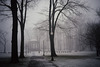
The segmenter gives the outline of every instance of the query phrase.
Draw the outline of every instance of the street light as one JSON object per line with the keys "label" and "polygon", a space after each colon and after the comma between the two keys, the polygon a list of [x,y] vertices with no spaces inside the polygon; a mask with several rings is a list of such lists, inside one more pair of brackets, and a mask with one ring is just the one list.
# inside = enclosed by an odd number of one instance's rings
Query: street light
{"label": "street light", "polygon": [[44,51],[44,39],[43,42],[43,56],[45,56]]}

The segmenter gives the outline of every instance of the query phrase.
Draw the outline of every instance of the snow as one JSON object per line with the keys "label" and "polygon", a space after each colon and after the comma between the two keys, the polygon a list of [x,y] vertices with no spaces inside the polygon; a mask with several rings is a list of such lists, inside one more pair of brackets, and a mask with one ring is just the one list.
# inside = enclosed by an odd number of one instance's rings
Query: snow
{"label": "snow", "polygon": [[[81,51],[81,52],[75,52],[73,51],[73,52],[68,52],[68,53],[59,53],[58,57],[53,58],[56,60],[52,62],[53,64],[58,67],[100,67],[100,57],[96,57],[96,55],[94,51],[91,52],[91,51]],[[19,64],[9,64],[8,67],[10,66],[10,67],[27,67],[28,63],[29,63],[30,59],[31,56],[43,56],[43,52],[38,52],[37,50],[36,52],[25,53],[25,56],[29,58],[23,59],[22,60],[20,59],[21,62]],[[4,57],[10,57],[11,55],[10,53],[7,53],[5,54],[5,53],[0,53],[0,58],[3,59]],[[2,67],[5,67],[5,64],[7,64],[7,62],[4,62],[6,60],[6,61],[9,61],[10,60],[5,58],[5,60],[4,61],[0,60],[0,62],[1,64],[0,65],[4,65]],[[46,56],[44,60],[49,61],[50,60],[50,57]],[[40,62],[41,61],[41,62],[46,62],[42,60],[39,60],[37,59]],[[4,63],[1,63],[1,62],[4,62]],[[24,61],[22,62],[22,61]],[[31,59],[32,60],[32,59]],[[50,63],[51,64],[51,63]],[[48,65],[48,64],[47,65]],[[1,66],[0,66],[1,67]]]}
{"label": "snow", "polygon": [[59,67],[100,67],[100,57],[97,57],[94,51],[90,52],[92,51],[83,51],[81,52],[75,52],[67,53],[67,55],[60,55],[54,59],[56,60],[54,61],[52,62]]}
{"label": "snow", "polygon": [[60,60],[56,59],[56,61],[52,62],[55,64],[59,67],[100,67],[100,60],[96,59],[58,59]]}

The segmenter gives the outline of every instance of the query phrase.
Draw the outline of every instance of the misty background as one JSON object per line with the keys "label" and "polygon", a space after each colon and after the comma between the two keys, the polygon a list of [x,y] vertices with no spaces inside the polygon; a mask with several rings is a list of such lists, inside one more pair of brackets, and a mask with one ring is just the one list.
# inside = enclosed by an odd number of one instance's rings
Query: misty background
{"label": "misty background", "polygon": [[[64,20],[65,19],[61,17],[60,16],[61,20],[61,21],[60,21],[58,21],[61,26],[62,27],[66,29],[67,29],[67,27],[71,28],[73,29],[69,29],[64,31],[62,29],[58,28],[57,29],[55,35],[56,33],[55,38],[55,47],[56,51],[70,51],[68,52],[75,51],[86,51],[84,50],[88,51],[91,50],[89,46],[87,48],[86,46],[84,42],[85,41],[80,41],[80,37],[81,38],[79,34],[85,34],[88,27],[87,23],[98,23],[100,21],[98,16],[96,12],[100,7],[99,2],[100,4],[100,1],[98,0],[81,0],[85,5],[89,7],[89,11],[84,10],[80,10],[79,8],[79,10],[82,14],[80,16],[76,16],[72,15],[72,18],[76,19],[77,21],[76,25],[78,26],[76,27],[72,24],[74,23],[69,23],[65,24],[64,22],[68,21],[71,22],[68,20]],[[33,7],[29,7],[28,9],[26,22],[25,31],[25,35],[24,33],[25,39],[25,51],[29,50],[30,51],[43,51],[44,48],[45,50],[46,51],[50,51],[49,36],[48,31],[43,31],[36,28],[40,25],[41,25],[40,23],[48,18],[48,14],[49,2],[48,0],[42,0],[37,3],[39,4],[37,4]],[[12,21],[11,17],[0,16],[0,32],[3,33],[4,37],[5,37],[6,47],[6,52],[11,52],[11,43],[12,27]],[[20,49],[20,26],[18,26],[18,49]],[[3,44],[5,43],[0,43],[0,52],[3,52],[4,51],[4,47]],[[95,50],[94,46],[92,49]],[[10,13],[11,12],[7,13],[10,14]],[[60,22],[62,21],[63,20],[63,22]],[[0,35],[2,35],[1,33]]]}

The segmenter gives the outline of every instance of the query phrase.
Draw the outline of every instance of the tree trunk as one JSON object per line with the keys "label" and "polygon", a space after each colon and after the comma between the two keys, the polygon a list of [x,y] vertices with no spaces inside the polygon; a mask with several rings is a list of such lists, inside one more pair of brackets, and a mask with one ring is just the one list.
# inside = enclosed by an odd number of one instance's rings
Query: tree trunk
{"label": "tree trunk", "polygon": [[20,54],[20,58],[25,58],[24,53],[24,26],[22,25],[20,25],[21,31],[21,44],[20,51],[21,49]]}
{"label": "tree trunk", "polygon": [[99,56],[99,48],[100,47],[96,46],[96,55]]}
{"label": "tree trunk", "polygon": [[97,48],[96,49],[96,55],[99,56],[99,52]]}
{"label": "tree trunk", "polygon": [[51,48],[51,56],[57,56],[55,51],[54,40],[54,35],[50,35],[50,40],[51,46],[50,44]]}
{"label": "tree trunk", "polygon": [[18,53],[17,40],[17,34],[18,28],[17,15],[17,1],[15,0],[11,0],[11,4],[12,16],[13,22],[12,26],[13,24],[12,31],[12,47],[11,60],[12,63],[17,63],[18,61]]}
{"label": "tree trunk", "polygon": [[[53,14],[52,11],[52,0],[50,0],[49,11],[49,34],[50,40],[51,52],[51,61],[54,61],[53,57],[56,56],[57,56],[55,52],[54,41],[54,18],[55,12],[54,14],[55,8],[53,3]],[[54,4],[54,1],[53,2]],[[53,34],[52,35],[52,33],[53,33]]]}
{"label": "tree trunk", "polygon": [[4,44],[4,53],[6,53],[6,44]]}
{"label": "tree trunk", "polygon": [[24,30],[26,19],[27,6],[27,0],[26,0],[25,11],[25,18],[23,14],[24,13],[24,9],[23,4],[24,6],[24,0],[22,0],[21,3],[21,20],[20,24],[21,34],[21,40],[20,53],[20,58],[25,58],[24,53]]}

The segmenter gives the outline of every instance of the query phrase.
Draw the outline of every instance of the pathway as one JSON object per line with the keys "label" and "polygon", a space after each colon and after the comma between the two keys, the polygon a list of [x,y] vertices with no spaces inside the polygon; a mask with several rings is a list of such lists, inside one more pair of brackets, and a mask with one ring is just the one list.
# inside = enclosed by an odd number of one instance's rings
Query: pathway
{"label": "pathway", "polygon": [[55,65],[50,61],[46,59],[44,58],[46,57],[38,56],[32,56],[30,59],[30,61],[28,67],[58,67]]}

